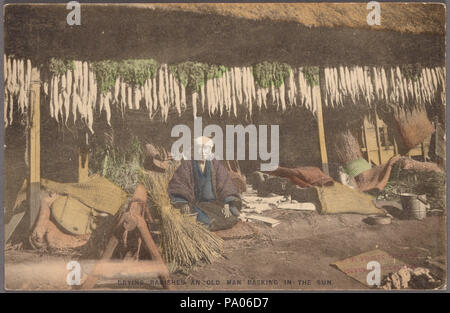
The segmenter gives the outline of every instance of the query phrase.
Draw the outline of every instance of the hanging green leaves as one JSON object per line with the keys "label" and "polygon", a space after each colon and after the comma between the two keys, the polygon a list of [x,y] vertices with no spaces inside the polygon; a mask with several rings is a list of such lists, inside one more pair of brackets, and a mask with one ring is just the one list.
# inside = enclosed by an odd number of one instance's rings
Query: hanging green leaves
{"label": "hanging green leaves", "polygon": [[259,86],[263,88],[267,88],[273,86],[280,87],[289,76],[292,69],[289,65],[285,63],[273,62],[264,61],[264,62],[254,65],[252,68],[253,75],[255,79]]}
{"label": "hanging green leaves", "polygon": [[229,69],[222,65],[212,65],[204,63],[188,61],[186,62],[180,63],[172,65],[169,65],[169,69],[181,84],[182,84],[188,89],[195,91],[199,91],[202,85],[204,85],[206,80],[223,77],[221,76]]}
{"label": "hanging green leaves", "polygon": [[408,80],[417,81],[420,77],[422,72],[422,68],[420,64],[406,64],[408,65],[404,65],[400,66],[400,69],[403,76]]}
{"label": "hanging green leaves", "polygon": [[137,86],[141,86],[144,85],[145,81],[154,75],[158,66],[158,61],[151,59],[129,59],[131,60],[115,61],[108,60],[102,61],[94,62],[93,67],[101,92],[105,93],[111,90],[115,83],[116,79],[120,76],[126,83]]}
{"label": "hanging green leaves", "polygon": [[307,82],[311,87],[319,85],[320,81],[319,76],[319,67],[314,66],[312,67],[306,67],[302,69],[305,79]]}
{"label": "hanging green leaves", "polygon": [[51,58],[49,64],[49,69],[52,74],[57,75],[62,75],[66,73],[67,71],[75,69],[75,65],[73,60],[65,60],[53,58]]}

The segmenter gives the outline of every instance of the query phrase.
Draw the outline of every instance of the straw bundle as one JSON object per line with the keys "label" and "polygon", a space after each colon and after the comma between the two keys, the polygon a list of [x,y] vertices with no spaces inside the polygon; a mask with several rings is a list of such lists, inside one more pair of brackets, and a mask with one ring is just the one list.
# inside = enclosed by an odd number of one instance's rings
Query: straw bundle
{"label": "straw bundle", "polygon": [[425,194],[432,210],[440,210],[446,213],[446,178],[444,172],[409,169],[403,169],[400,163],[398,162],[393,165],[391,173],[390,179],[382,194],[378,197],[385,199],[396,199],[400,193],[406,193]]}
{"label": "straw bundle", "polygon": [[353,135],[350,130],[346,130],[336,134],[334,137],[333,146],[337,156],[339,162],[343,165],[345,165],[354,160],[362,158],[362,156],[359,145],[356,139]]}
{"label": "straw bundle", "polygon": [[153,203],[159,216],[161,223],[161,239],[162,255],[165,261],[172,266],[179,269],[187,269],[197,264],[206,263],[210,263],[222,254],[223,250],[223,240],[207,230],[207,229],[191,217],[181,214],[180,211],[171,206],[170,199],[167,191],[169,183],[178,164],[172,162],[165,173],[142,171],[142,182],[146,188],[150,199]]}

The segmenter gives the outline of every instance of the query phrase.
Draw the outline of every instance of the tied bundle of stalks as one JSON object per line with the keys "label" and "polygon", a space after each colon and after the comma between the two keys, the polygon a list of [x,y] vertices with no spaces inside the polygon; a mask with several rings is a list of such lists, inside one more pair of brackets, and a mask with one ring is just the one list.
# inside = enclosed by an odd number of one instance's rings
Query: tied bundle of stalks
{"label": "tied bundle of stalks", "polygon": [[166,263],[171,264],[170,268],[183,269],[188,269],[195,265],[203,263],[211,263],[223,253],[223,240],[209,231],[192,217],[183,214],[178,210],[172,207],[168,193],[168,185],[178,165],[177,163],[173,162],[168,167],[167,171],[163,173],[141,170],[141,181],[147,189],[149,197],[155,206],[156,210],[161,222],[161,239],[162,255]]}
{"label": "tied bundle of stalks", "polygon": [[389,181],[380,197],[389,200],[398,198],[399,194],[404,193],[425,194],[432,210],[439,210],[445,212],[446,204],[446,178],[444,172],[407,169],[403,169],[401,163],[395,163],[391,172],[391,176]]}
{"label": "tied bundle of stalks", "polygon": [[336,134],[333,139],[333,147],[337,156],[339,162],[343,165],[347,164],[354,160],[362,158],[362,156],[359,145],[356,139],[353,135],[351,131],[347,129]]}

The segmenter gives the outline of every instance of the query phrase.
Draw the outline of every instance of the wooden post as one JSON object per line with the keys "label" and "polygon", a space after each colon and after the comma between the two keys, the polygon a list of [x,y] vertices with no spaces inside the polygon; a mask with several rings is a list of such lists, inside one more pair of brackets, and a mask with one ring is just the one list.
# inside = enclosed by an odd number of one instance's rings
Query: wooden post
{"label": "wooden post", "polygon": [[79,183],[87,180],[89,176],[89,169],[88,165],[89,161],[89,157],[88,153],[85,149],[81,148],[79,149],[78,158],[78,181]]}
{"label": "wooden post", "polygon": [[31,230],[38,215],[40,207],[40,132],[40,74],[37,68],[32,69],[31,97],[29,121],[30,122],[29,133],[29,171],[29,179],[30,183],[29,194],[29,202],[30,206],[29,217],[29,225]]}
{"label": "wooden post", "polygon": [[367,160],[370,164],[371,160],[369,148],[367,132],[366,127],[366,122],[367,118],[364,118],[363,123],[363,128],[362,126],[364,139],[366,150],[367,156]]}
{"label": "wooden post", "polygon": [[328,175],[329,171],[327,153],[325,135],[323,118],[322,105],[322,100],[324,92],[322,82],[325,82],[324,71],[323,69],[320,69],[319,74],[319,86],[314,86],[311,88],[312,92],[312,100],[314,105],[317,109],[318,134],[319,138],[320,151],[321,155],[322,169],[324,173]]}
{"label": "wooden post", "polygon": [[375,129],[377,146],[379,163],[380,166],[383,162],[381,154],[381,149],[382,149],[381,145],[381,141],[379,131],[378,119],[378,115],[375,107],[374,109],[374,113],[375,119],[374,124],[375,122]]}

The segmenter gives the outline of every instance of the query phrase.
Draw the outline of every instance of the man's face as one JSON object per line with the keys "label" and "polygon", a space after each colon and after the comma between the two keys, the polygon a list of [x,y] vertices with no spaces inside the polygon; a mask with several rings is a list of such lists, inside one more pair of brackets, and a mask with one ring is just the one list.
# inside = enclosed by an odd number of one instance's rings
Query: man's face
{"label": "man's face", "polygon": [[211,160],[214,158],[213,147],[214,145],[212,139],[201,144],[202,145],[198,144],[196,146],[198,154],[200,155],[203,161],[207,160]]}

